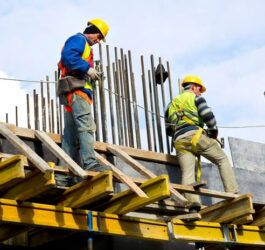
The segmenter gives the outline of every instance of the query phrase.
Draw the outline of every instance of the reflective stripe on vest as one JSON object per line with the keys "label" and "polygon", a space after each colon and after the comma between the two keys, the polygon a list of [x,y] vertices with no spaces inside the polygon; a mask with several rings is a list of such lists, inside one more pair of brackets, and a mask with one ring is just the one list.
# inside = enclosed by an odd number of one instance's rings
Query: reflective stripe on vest
{"label": "reflective stripe on vest", "polygon": [[83,98],[89,103],[92,104],[92,100],[87,96],[87,94],[79,90],[76,90],[67,94],[67,100],[68,106],[64,106],[66,111],[68,112],[72,112],[72,103],[71,98],[72,100],[72,95],[74,92],[77,96],[78,95]]}

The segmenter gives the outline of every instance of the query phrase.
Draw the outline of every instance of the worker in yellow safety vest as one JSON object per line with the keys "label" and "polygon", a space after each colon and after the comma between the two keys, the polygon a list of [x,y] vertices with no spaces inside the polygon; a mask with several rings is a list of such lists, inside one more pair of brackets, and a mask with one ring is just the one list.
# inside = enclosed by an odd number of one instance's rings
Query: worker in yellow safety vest
{"label": "worker in yellow safety vest", "polygon": [[[200,177],[200,156],[203,156],[218,166],[219,172],[226,192],[237,193],[238,191],[237,183],[231,166],[227,156],[215,140],[218,135],[218,129],[216,125],[216,120],[214,114],[208,106],[205,99],[200,94],[206,91],[206,89],[201,80],[196,76],[191,75],[186,77],[183,82],[182,85],[184,92],[177,96],[168,106],[165,113],[167,134],[172,135],[172,141],[176,149],[176,153],[182,173],[182,185],[188,185],[195,182],[195,171],[196,155],[198,158],[198,162],[197,181]],[[185,194],[185,197],[188,199],[189,203],[190,212],[197,212],[200,210],[201,204],[199,196],[192,194]],[[205,123],[208,127],[207,131],[203,129]]]}
{"label": "worker in yellow safety vest", "polygon": [[[103,21],[99,19],[93,19],[87,23],[87,26],[83,33],[78,33],[67,39],[61,52],[61,58],[59,63],[60,77],[58,85],[58,94],[60,98],[60,102],[65,106],[65,114],[64,121],[65,125],[62,143],[62,148],[67,154],[73,158],[77,154],[79,146],[84,170],[99,171],[109,170],[110,167],[100,165],[94,153],[94,140],[95,124],[91,112],[91,107],[93,100],[93,89],[92,82],[98,79],[102,76],[102,73],[93,68],[93,52],[91,47],[103,40],[104,42],[109,29],[108,25]],[[56,178],[57,185],[66,186],[70,186],[70,177],[56,173],[55,179]],[[63,161],[59,161],[59,165],[65,165]]]}

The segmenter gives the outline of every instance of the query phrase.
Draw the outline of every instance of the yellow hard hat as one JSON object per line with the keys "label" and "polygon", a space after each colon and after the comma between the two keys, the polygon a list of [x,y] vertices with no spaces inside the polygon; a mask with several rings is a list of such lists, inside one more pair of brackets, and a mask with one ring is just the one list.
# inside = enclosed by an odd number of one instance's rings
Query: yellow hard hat
{"label": "yellow hard hat", "polygon": [[106,42],[105,38],[108,32],[109,28],[109,27],[105,22],[99,19],[94,19],[90,21],[89,20],[87,24],[92,24],[98,28],[101,33],[103,37],[103,39],[101,39],[105,42]]}
{"label": "yellow hard hat", "polygon": [[199,77],[192,75],[188,75],[190,76],[186,76],[182,84],[182,88],[183,87],[188,84],[191,83],[196,84],[200,86],[201,86],[201,93],[205,92],[206,90],[205,86],[202,83],[202,82]]}

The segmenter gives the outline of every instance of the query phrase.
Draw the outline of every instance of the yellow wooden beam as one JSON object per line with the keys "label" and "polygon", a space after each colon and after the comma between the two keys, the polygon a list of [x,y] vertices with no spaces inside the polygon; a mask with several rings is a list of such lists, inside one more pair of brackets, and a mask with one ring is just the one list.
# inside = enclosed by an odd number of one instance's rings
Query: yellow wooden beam
{"label": "yellow wooden beam", "polygon": [[2,162],[0,162],[0,188],[1,192],[14,185],[18,182],[25,178],[24,167],[23,163],[24,161],[24,156],[22,155],[16,155],[18,156],[14,156],[9,159]]}
{"label": "yellow wooden beam", "polygon": [[85,180],[71,187],[63,193],[62,197],[60,197],[60,201],[59,201],[58,205],[75,208],[78,208],[87,205],[91,204],[101,199],[106,197],[111,193],[113,193],[112,175],[112,171],[105,171],[99,174],[98,174],[89,180]]}
{"label": "yellow wooden beam", "polygon": [[27,173],[25,178],[14,186],[6,191],[2,196],[2,198],[12,199],[21,201],[26,200],[35,196],[55,186],[54,172],[42,173],[37,169]]}
{"label": "yellow wooden beam", "polygon": [[162,175],[150,180],[149,180],[142,184],[141,184],[140,188],[148,195],[148,198],[143,198],[138,196],[133,192],[131,190],[127,190],[118,194],[113,196],[112,199],[108,202],[107,207],[104,211],[110,213],[125,214],[129,212],[134,211],[144,206],[159,200],[170,197],[169,183],[167,175]]}
{"label": "yellow wooden beam", "polygon": [[75,209],[59,206],[48,205],[26,202],[17,202],[13,200],[4,199],[0,199],[0,222],[37,227],[43,227],[57,229],[63,229],[77,231],[89,231],[100,232],[104,234],[120,235],[125,236],[157,240],[169,240],[168,233],[167,223],[160,221],[137,218],[126,216],[120,217],[117,215],[105,213],[93,212],[87,210]]}
{"label": "yellow wooden beam", "polygon": [[189,241],[211,243],[234,244],[246,245],[250,244],[251,245],[265,246],[265,228],[261,228],[254,226],[238,226],[230,224],[226,226],[219,223],[211,222],[204,222],[200,221],[190,222],[184,222],[181,220],[174,220],[174,223],[172,223],[173,233],[173,238],[178,241]]}

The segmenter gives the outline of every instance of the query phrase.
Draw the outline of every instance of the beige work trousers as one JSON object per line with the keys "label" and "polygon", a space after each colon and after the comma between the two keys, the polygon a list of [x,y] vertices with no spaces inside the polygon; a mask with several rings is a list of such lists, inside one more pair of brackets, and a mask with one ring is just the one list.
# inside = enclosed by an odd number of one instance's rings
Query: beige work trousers
{"label": "beige work trousers", "polygon": [[[224,152],[215,140],[210,138],[204,134],[202,134],[199,139],[196,146],[197,150],[197,154],[204,156],[207,159],[218,166],[219,172],[223,183],[224,189],[227,192],[235,193],[238,192],[238,188],[236,180],[230,163],[228,158]],[[192,151],[191,146],[180,146],[191,153],[186,153],[176,150],[176,153],[182,173],[182,184],[187,185],[195,182],[195,171],[196,155]],[[175,141],[182,142],[190,142],[198,130],[193,130],[185,133],[177,137]],[[200,199],[198,195],[190,194],[186,193],[185,196],[192,206],[200,204]]]}

